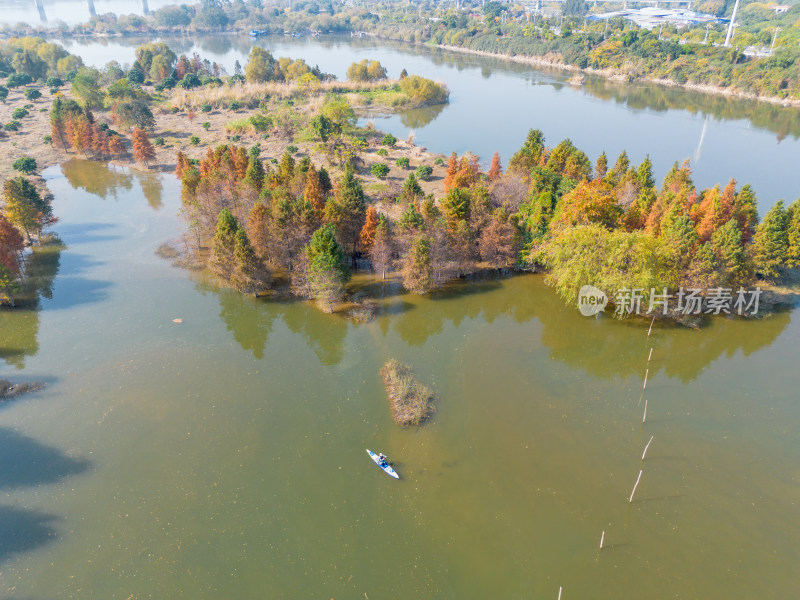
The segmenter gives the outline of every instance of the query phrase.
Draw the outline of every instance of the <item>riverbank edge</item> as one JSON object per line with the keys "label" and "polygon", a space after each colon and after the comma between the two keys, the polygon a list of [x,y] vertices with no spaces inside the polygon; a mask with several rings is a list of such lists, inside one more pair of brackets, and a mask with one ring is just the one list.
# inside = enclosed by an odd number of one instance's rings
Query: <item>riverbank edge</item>
{"label": "riverbank edge", "polygon": [[[443,44],[432,44],[425,42],[411,42],[373,33],[365,32],[366,36],[372,39],[399,43],[491,58],[528,65],[542,69],[548,69],[597,76],[613,82],[622,83],[634,83],[639,82],[656,84],[666,87],[679,88],[689,91],[771,104],[787,108],[800,108],[800,98],[780,98],[776,96],[764,96],[713,85],[693,83],[680,83],[672,79],[651,77],[637,77],[630,79],[628,73],[612,69],[595,69],[590,67],[584,68],[548,59],[540,55],[515,55],[489,52]],[[85,34],[78,32],[62,32],[48,31],[36,33],[46,38],[51,37],[56,40],[66,38],[86,39],[143,38],[155,36],[191,37],[190,33],[183,31],[166,31],[154,30],[131,32],[118,32],[106,34]],[[191,33],[238,36],[248,34],[246,30],[229,30],[220,32],[200,31]],[[267,37],[283,37],[277,33]],[[1,33],[0,38],[9,34]],[[347,35],[343,34],[325,34],[327,35]]]}
{"label": "riverbank edge", "polygon": [[771,104],[787,108],[800,108],[800,98],[794,99],[771,96],[762,96],[733,89],[710,85],[687,82],[683,84],[670,79],[650,77],[640,77],[629,79],[628,74],[612,69],[582,68],[548,59],[542,56],[530,55],[514,55],[488,52],[442,44],[430,44],[423,42],[409,42],[372,34],[366,34],[375,39],[396,42],[401,41],[407,44],[503,60],[520,64],[524,64],[542,69],[548,69],[597,76],[616,83],[633,83],[640,82],[656,84],[666,87],[680,88],[690,91],[722,96]]}

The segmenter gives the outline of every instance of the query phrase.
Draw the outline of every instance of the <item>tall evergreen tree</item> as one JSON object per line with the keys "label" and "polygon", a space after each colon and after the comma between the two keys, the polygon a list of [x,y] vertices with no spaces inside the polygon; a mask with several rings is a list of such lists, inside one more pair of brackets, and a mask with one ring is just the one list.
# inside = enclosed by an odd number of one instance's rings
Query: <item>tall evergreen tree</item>
{"label": "tall evergreen tree", "polygon": [[257,156],[250,155],[248,159],[248,164],[246,172],[245,181],[255,189],[256,191],[261,192],[264,183],[265,173],[263,165],[259,157]]}
{"label": "tall evergreen tree", "polygon": [[431,245],[430,240],[424,236],[419,236],[412,244],[410,250],[405,258],[402,271],[403,285],[410,292],[419,294],[423,294],[429,291],[433,285],[433,275]]}
{"label": "tall evergreen tree", "polygon": [[783,201],[778,201],[767,213],[762,223],[757,227],[751,250],[756,273],[767,280],[777,280],[780,276],[781,268],[785,266],[788,257],[787,217]]}
{"label": "tall evergreen tree", "polygon": [[234,251],[236,244],[236,237],[239,226],[238,222],[229,209],[225,208],[220,211],[212,244],[209,266],[211,270],[217,277],[226,282],[230,281],[235,267]]}
{"label": "tall evergreen tree", "polygon": [[308,260],[307,273],[309,287],[312,297],[319,301],[324,308],[330,311],[336,303],[340,301],[344,295],[344,286],[350,277],[350,272],[344,261],[344,255],[341,247],[336,240],[335,229],[332,224],[328,224],[315,231],[306,249],[306,255]]}
{"label": "tall evergreen tree", "polygon": [[797,199],[788,210],[787,241],[787,266],[795,269],[800,268],[800,199]]}
{"label": "tall evergreen tree", "polygon": [[544,143],[545,139],[543,133],[539,130],[531,129],[521,149],[513,155],[509,162],[508,167],[509,171],[516,171],[521,174],[528,175],[533,167],[537,166],[545,152],[545,148]]}
{"label": "tall evergreen tree", "polygon": [[594,174],[595,179],[602,179],[606,176],[608,169],[608,159],[604,150],[596,161],[595,169]]}
{"label": "tall evergreen tree", "polygon": [[263,264],[256,254],[251,246],[247,235],[244,229],[240,228],[235,232],[233,256],[234,264],[231,274],[230,283],[237,290],[244,293],[255,293],[266,285],[268,278],[268,274]]}
{"label": "tall evergreen tree", "polygon": [[347,169],[333,196],[327,201],[325,209],[325,217],[328,222],[335,225],[338,239],[342,247],[349,253],[354,256],[356,252],[361,230],[364,224],[366,211],[365,197],[362,186],[355,177],[352,170]]}

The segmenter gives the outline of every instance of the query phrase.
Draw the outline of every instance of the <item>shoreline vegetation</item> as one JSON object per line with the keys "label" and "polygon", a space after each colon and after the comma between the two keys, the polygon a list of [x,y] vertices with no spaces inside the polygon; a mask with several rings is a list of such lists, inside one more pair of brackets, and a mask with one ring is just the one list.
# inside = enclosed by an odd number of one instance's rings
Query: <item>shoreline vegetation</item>
{"label": "shoreline vegetation", "polygon": [[[646,77],[630,78],[627,72],[611,69],[596,69],[589,67],[582,68],[578,66],[557,61],[541,56],[500,54],[441,44],[435,47],[448,51],[499,59],[532,66],[542,69],[550,69],[574,73],[577,78],[582,74],[601,77],[609,81],[621,83],[630,83],[638,81],[660,85],[673,88],[680,88],[690,91],[769,103],[784,107],[800,107],[800,98],[789,98],[777,96],[766,96],[715,85],[686,82],[681,83],[668,78]],[[570,80],[570,85],[583,85],[583,80],[574,78]]]}
{"label": "shoreline vegetation", "polygon": [[[425,294],[484,272],[543,271],[564,301],[575,305],[582,285],[595,285],[612,298],[619,289],[642,289],[645,306],[654,294],[684,287],[733,290],[765,281],[790,283],[771,297],[775,302],[791,300],[795,270],[800,264],[800,200],[787,208],[781,201],[759,222],[755,192],[735,181],[703,190],[695,189],[689,163],[676,164],[657,187],[649,158],[633,166],[624,151],[612,163],[604,153],[593,161],[568,139],[550,147],[535,129],[504,169],[496,152],[486,173],[474,154],[437,156],[388,134],[356,125],[356,109],[379,106],[388,110],[447,101],[445,86],[405,72],[392,81],[380,63],[366,60],[350,66],[347,83],[337,82],[301,60],[274,57],[261,47],[253,47],[247,64],[230,76],[202,57],[176,56],[165,43],[142,44],[128,72],[113,64],[103,71],[81,67],[62,74],[75,58],[39,39],[20,39],[0,48],[43,55],[40,82],[25,81],[9,92],[0,111],[17,113],[20,122],[5,134],[27,144],[12,149],[17,177],[7,163],[1,167],[10,176],[3,189],[1,298],[11,304],[27,269],[26,247],[47,236],[40,232],[55,219],[45,193],[38,193],[33,177],[39,167],[63,161],[64,154],[175,173],[182,183],[182,212],[187,228],[182,247],[160,248],[159,254],[188,266],[205,265],[222,284],[255,296],[293,296],[314,299],[325,312],[350,312],[355,320],[368,320],[375,312],[374,302],[347,287],[354,270],[368,269],[381,278],[391,277],[410,293]],[[37,144],[31,135],[18,136],[19,128],[41,135],[38,156],[17,155]],[[42,100],[46,75],[53,99],[49,110]]]}
{"label": "shoreline vegetation", "polygon": [[418,426],[424,423],[434,411],[434,394],[429,388],[416,379],[411,368],[391,358],[380,370],[386,389],[392,415],[394,422],[403,427],[412,426]]}
{"label": "shoreline vegetation", "polygon": [[[518,62],[544,68],[554,68],[597,75],[613,81],[642,81],[794,107],[800,105],[800,78],[798,72],[800,29],[800,4],[780,13],[759,2],[746,3],[738,15],[737,24],[730,46],[724,46],[725,24],[679,28],[671,24],[660,27],[657,34],[618,17],[601,20],[586,19],[602,9],[579,0],[565,4],[559,11],[551,8],[532,14],[519,5],[465,2],[458,7],[428,5],[421,11],[392,0],[379,2],[370,10],[354,6],[315,3],[291,7],[285,2],[275,0],[266,5],[228,4],[211,1],[195,5],[166,6],[146,16],[104,14],[72,27],[5,26],[0,34],[7,36],[40,35],[66,37],[89,37],[186,35],[194,33],[239,34],[254,30],[260,34],[318,35],[322,33],[347,34],[412,43]],[[730,17],[731,3],[703,0],[697,9],[719,17]]]}

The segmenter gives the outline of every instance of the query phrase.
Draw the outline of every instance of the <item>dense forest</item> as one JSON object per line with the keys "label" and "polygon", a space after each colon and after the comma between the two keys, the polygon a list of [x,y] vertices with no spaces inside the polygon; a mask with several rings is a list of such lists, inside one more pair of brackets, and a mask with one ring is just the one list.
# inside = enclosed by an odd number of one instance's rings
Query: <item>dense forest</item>
{"label": "dense forest", "polygon": [[[800,200],[787,208],[779,201],[759,224],[756,196],[751,188],[732,180],[724,187],[696,190],[688,163],[674,165],[659,188],[654,180],[649,159],[632,166],[624,151],[611,165],[604,153],[593,163],[568,140],[547,148],[541,132],[533,130],[504,171],[496,154],[485,174],[474,155],[449,157],[443,197],[424,196],[414,172],[409,173],[400,194],[388,202],[370,202],[357,176],[357,159],[343,165],[343,175],[332,182],[328,171],[306,155],[297,161],[288,149],[275,166],[260,163],[258,147],[217,146],[196,164],[180,154],[177,173],[183,182],[183,198],[187,219],[197,233],[198,245],[210,239],[209,265],[220,279],[247,293],[266,291],[275,273],[279,282],[288,276],[294,294],[318,299],[329,310],[343,299],[352,269],[364,266],[383,276],[397,270],[407,291],[425,293],[485,269],[547,269],[548,277],[565,300],[574,303],[581,285],[592,284],[612,295],[621,288],[642,288],[646,302],[652,290],[738,288],[753,284],[757,278],[777,281],[791,268],[800,267]],[[341,136],[358,135],[352,128],[343,127]]]}

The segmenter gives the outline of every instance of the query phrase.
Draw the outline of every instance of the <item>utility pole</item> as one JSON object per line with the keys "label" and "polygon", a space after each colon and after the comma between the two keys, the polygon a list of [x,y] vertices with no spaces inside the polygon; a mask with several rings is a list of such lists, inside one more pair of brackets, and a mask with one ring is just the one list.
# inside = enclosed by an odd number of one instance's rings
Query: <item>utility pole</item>
{"label": "utility pole", "polygon": [[731,38],[733,34],[735,18],[737,13],[740,0],[736,0],[727,32],[726,37],[724,44],[725,47],[729,47]]}
{"label": "utility pole", "polygon": [[703,43],[703,45],[707,45],[708,40],[709,36],[709,33],[711,25],[709,24],[707,25],[706,26],[706,31]]}

